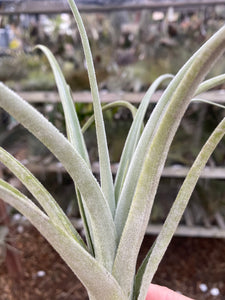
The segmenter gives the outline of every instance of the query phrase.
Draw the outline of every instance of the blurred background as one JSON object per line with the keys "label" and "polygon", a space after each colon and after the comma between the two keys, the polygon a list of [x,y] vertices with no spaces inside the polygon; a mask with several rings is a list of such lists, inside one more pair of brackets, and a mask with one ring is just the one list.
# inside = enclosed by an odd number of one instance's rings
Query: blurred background
{"label": "blurred background", "polygon": [[[195,51],[215,32],[225,23],[225,1],[178,1],[93,0],[77,0],[82,15],[92,51],[102,103],[126,99],[137,106],[146,90],[159,75],[166,73],[175,74]],[[86,67],[80,37],[66,0],[0,0],[0,80],[16,91],[37,108],[65,134],[65,127],[62,107],[59,101],[53,74],[46,58],[40,51],[33,49],[36,44],[43,44],[49,47],[56,57],[72,90],[81,125],[93,114]],[[182,251],[199,252],[203,248],[214,254],[212,247],[218,250],[210,261],[215,263],[216,257],[222,260],[225,245],[224,241],[225,233],[225,142],[223,139],[209,161],[206,169],[196,188],[177,232],[178,237],[193,237],[197,239],[176,240],[177,245],[186,245],[176,254],[182,259]],[[177,133],[171,148],[153,210],[148,230],[149,238],[158,233],[163,222],[189,168],[204,142],[215,127],[225,114],[223,109],[203,103],[192,103],[188,109]],[[28,167],[43,183],[51,192],[70,217],[79,222],[79,214],[75,200],[73,183],[62,167],[43,145],[6,113],[0,109],[0,144]],[[224,259],[219,265],[215,277],[210,273],[203,283],[201,268],[196,266],[198,259],[193,258],[188,265],[182,262],[173,273],[179,276],[169,281],[170,271],[165,271],[167,266],[177,266],[173,260],[161,271],[164,276],[158,278],[157,282],[181,291],[194,298],[203,299],[225,299],[225,287],[224,282],[225,270]],[[123,108],[115,108],[104,113],[113,172],[116,171],[122,148],[132,120],[130,112]],[[7,245],[8,229],[13,221],[13,235],[25,231],[22,217],[13,210],[3,206],[0,210],[0,220],[2,224],[3,258],[7,257]],[[93,170],[98,178],[98,157],[95,139],[95,130],[94,125],[84,134],[93,166]],[[225,103],[225,84],[204,95],[208,100]],[[7,169],[0,165],[1,176],[30,196],[21,184]],[[223,57],[209,74],[209,78],[224,73],[225,61]],[[166,81],[154,97],[146,115],[147,120],[161,92],[166,86]],[[67,292],[65,298],[61,295],[58,299],[80,299],[78,294],[69,296]],[[49,295],[43,298],[43,292],[41,298],[30,298],[21,293],[23,299],[49,299]],[[15,295],[7,295],[5,299],[22,299]],[[201,266],[205,266],[209,254],[205,254]],[[143,249],[149,248],[149,241],[144,244]],[[195,242],[200,238],[204,246]],[[207,270],[215,268],[210,263]],[[186,271],[181,281],[182,269]],[[4,284],[0,281],[0,291]],[[195,267],[198,271],[193,275]]]}

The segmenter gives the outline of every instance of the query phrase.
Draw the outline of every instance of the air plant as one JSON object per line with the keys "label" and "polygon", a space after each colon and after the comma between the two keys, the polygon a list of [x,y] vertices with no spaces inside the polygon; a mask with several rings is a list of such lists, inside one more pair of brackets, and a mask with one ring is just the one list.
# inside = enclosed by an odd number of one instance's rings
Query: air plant
{"label": "air plant", "polygon": [[[0,83],[0,106],[38,138],[56,157],[63,165],[73,180],[75,185],[81,217],[83,221],[86,239],[83,239],[51,195],[31,172],[4,149],[0,148],[0,160],[27,188],[41,205],[41,209],[22,193],[2,179],[0,181],[0,197],[27,217],[56,250],[84,285],[91,299],[123,300],[128,299],[145,299],[150,283],[177,227],[199,177],[210,156],[225,133],[225,118],[220,122],[200,151],[188,173],[157,238],[137,272],[136,267],[138,254],[143,240],[161,175],[170,146],[181,120],[191,100],[200,93],[225,81],[224,74],[202,82],[217,60],[225,52],[225,26],[212,36],[188,61],[174,77],[168,74],[161,76],[150,86],[136,111],[131,104],[125,104],[132,109],[134,118],[127,137],[121,157],[117,174],[114,182],[111,171],[109,155],[101,105],[90,47],[81,17],[73,0],[68,0],[80,33],[87,65],[93,102],[100,169],[100,182],[98,182],[92,173],[88,154],[70,90],[55,58],[46,46],[38,46],[46,55],[52,68],[64,110],[67,132],[67,138],[61,133],[34,108],[2,83]],[[143,128],[144,117],[151,97],[163,80],[171,80]],[[114,104],[124,105],[124,101],[119,103]]]}

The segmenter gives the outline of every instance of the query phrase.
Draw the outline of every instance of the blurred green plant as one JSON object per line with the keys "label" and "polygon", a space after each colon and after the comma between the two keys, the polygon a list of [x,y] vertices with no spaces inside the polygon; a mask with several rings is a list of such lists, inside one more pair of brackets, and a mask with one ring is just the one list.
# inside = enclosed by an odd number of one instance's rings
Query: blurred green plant
{"label": "blurred green plant", "polygon": [[[223,75],[201,83],[216,61],[225,52],[225,27],[223,27],[196,52],[174,77],[168,74],[160,76],[149,88],[136,111],[124,147],[115,181],[113,182],[102,110],[90,47],[81,17],[73,0],[68,0],[79,29],[84,50],[93,101],[100,170],[100,183],[98,183],[91,171],[88,154],[69,87],[54,56],[45,46],[37,46],[47,56],[53,71],[65,114],[67,138],[63,135],[35,109],[2,83],[0,85],[0,106],[4,109],[22,124],[50,149],[63,165],[74,181],[81,215],[83,221],[87,244],[83,240],[54,199],[42,185],[23,165],[0,147],[0,161],[8,167],[21,181],[39,202],[43,209],[42,210],[23,194],[3,180],[0,180],[0,197],[24,214],[52,245],[85,286],[91,299],[137,299],[141,300],[145,299],[149,285],[175,231],[199,177],[211,154],[225,133],[225,117],[217,126],[199,153],[182,185],[157,239],[136,274],[137,258],[145,233],[161,175],[171,143],[186,109],[194,96],[215,86],[225,80]],[[143,129],[143,120],[151,97],[161,82],[167,79],[171,80]]]}

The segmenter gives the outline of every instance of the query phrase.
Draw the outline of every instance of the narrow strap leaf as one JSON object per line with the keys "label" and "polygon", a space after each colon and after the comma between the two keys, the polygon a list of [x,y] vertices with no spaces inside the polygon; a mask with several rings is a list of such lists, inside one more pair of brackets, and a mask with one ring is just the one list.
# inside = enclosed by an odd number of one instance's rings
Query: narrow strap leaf
{"label": "narrow strap leaf", "polygon": [[184,181],[168,215],[160,233],[156,240],[155,244],[150,255],[142,280],[142,284],[140,289],[139,300],[144,300],[146,296],[149,285],[168,246],[174,234],[189,200],[199,178],[209,158],[223,137],[225,133],[225,117],[213,132],[203,147],[192,166],[187,175]]}
{"label": "narrow strap leaf", "polygon": [[[118,101],[114,101],[116,102],[105,104],[107,105],[102,106],[102,110],[103,112],[112,108],[121,106],[127,108],[131,113],[133,118],[134,118],[137,111],[136,107],[130,103],[126,101],[120,100]],[[82,129],[83,134],[92,124],[95,121],[94,116],[93,114],[86,122],[83,126]]]}
{"label": "narrow strap leaf", "polygon": [[117,251],[113,269],[113,274],[123,289],[129,296],[132,292],[132,286],[134,277],[136,262],[142,241],[145,233],[158,185],[168,152],[172,141],[178,127],[181,119],[197,87],[217,60],[225,52],[225,25],[203,46],[184,75],[173,94],[154,136],[150,144],[147,152],[145,156],[145,160],[141,171],[125,225],[122,234]]}
{"label": "narrow strap leaf", "polygon": [[196,96],[197,95],[206,91],[224,83],[225,81],[225,74],[221,74],[223,75],[216,76],[207,80],[203,81],[199,86],[196,91],[194,95]]}
{"label": "narrow strap leaf", "polygon": [[141,128],[149,103],[152,97],[156,90],[163,81],[173,78],[173,75],[169,74],[165,74],[156,79],[149,88],[143,98],[137,111],[137,113],[133,121],[129,131],[121,157],[116,177],[115,184],[115,198],[117,203],[122,187],[122,185],[125,179],[127,170],[131,159],[136,147],[138,141],[140,136]]}
{"label": "narrow strap leaf", "polygon": [[180,82],[184,76],[186,72],[190,67],[195,59],[202,53],[202,49],[206,48],[209,43],[213,42],[214,36],[207,42],[195,53],[192,56],[179,71],[170,83],[159,100],[150,117],[141,136],[140,140],[138,144],[127,173],[127,174],[119,199],[116,210],[115,217],[115,222],[118,236],[120,237],[130,208],[131,202],[133,198],[137,183],[143,164],[147,150],[154,137],[156,130],[160,123],[165,112],[169,102]]}
{"label": "narrow strap leaf", "polygon": [[[90,168],[91,168],[88,154],[86,146],[83,135],[81,129],[77,114],[70,90],[70,89],[66,82],[63,74],[57,61],[51,51],[46,47],[42,45],[39,45],[35,47],[41,50],[47,57],[53,71],[55,79],[59,93],[63,108],[65,117],[67,133],[68,138],[72,145],[78,152],[87,163]],[[79,192],[75,186],[76,190],[77,199],[82,220],[83,220],[84,228],[88,246],[92,253],[94,253],[93,244],[90,233],[92,229],[91,228],[91,224],[87,221],[88,217],[87,216],[88,212],[84,210],[84,205],[82,199],[82,197]]]}
{"label": "narrow strap leaf", "polygon": [[146,269],[147,263],[148,265],[149,258],[153,250],[155,243],[156,242],[154,242],[147,254],[142,262],[140,267],[139,268],[135,277],[133,291],[133,295],[132,299],[135,300],[137,299],[139,294],[143,276]]}
{"label": "narrow strap leaf", "polygon": [[183,67],[173,79],[170,83],[159,100],[152,113],[146,125],[136,148],[129,166],[126,166],[127,170],[126,172],[127,174],[124,180],[121,192],[120,193],[116,209],[115,218],[114,218],[118,236],[118,238],[121,236],[123,228],[125,224],[130,207],[134,194],[137,183],[149,144],[153,138],[157,125],[160,121],[173,93],[187,69],[189,68],[193,60],[193,56]]}
{"label": "narrow strap leaf", "polygon": [[74,237],[76,241],[86,248],[86,246],[79,234],[69,220],[53,197],[51,195],[31,172],[11,155],[0,146],[0,160],[5,166],[9,168],[14,175],[21,181],[41,205],[49,217],[51,221],[55,224],[62,227],[62,229],[67,231],[67,233]]}
{"label": "narrow strap leaf", "polygon": [[4,201],[8,203],[19,211],[27,218],[33,223],[34,222],[42,223],[42,220],[46,221],[50,221],[49,217],[28,198],[18,190],[12,186],[2,179],[0,179],[0,198]]}
{"label": "narrow strap leaf", "polygon": [[204,99],[198,98],[194,98],[190,101],[193,102],[199,102],[212,105],[212,106],[216,106],[224,109],[225,107],[225,106],[215,102]]}
{"label": "narrow strap leaf", "polygon": [[56,83],[59,93],[60,97],[63,107],[65,118],[67,131],[67,135],[69,140],[73,146],[84,159],[90,167],[90,164],[87,150],[81,130],[78,118],[70,91],[70,89],[67,84],[64,77],[59,65],[51,51],[46,47],[42,45],[38,45],[34,48],[40,49],[47,57],[53,71]]}
{"label": "narrow strap leaf", "polygon": [[85,204],[85,203],[82,199],[82,198],[81,194],[77,188],[76,187],[76,192],[77,200],[79,211],[83,224],[85,236],[88,248],[92,256],[95,256],[95,250],[93,242],[94,237],[93,239],[92,227],[89,215],[87,208],[86,209],[84,208]]}
{"label": "narrow strap leaf", "polygon": [[112,215],[114,215],[115,207],[114,191],[113,182],[109,157],[109,153],[108,149],[104,123],[102,113],[100,100],[95,71],[94,68],[93,60],[88,39],[83,23],[82,19],[76,6],[74,0],[67,0],[70,6],[79,30],[83,46],[83,48],[86,60],[88,73],[93,101],[94,112],[95,116],[96,130],[98,149],[99,153],[100,173],[101,186],[104,194],[109,204],[111,211]]}
{"label": "narrow strap leaf", "polygon": [[[24,195],[4,181],[0,179],[0,198],[17,209],[21,213],[33,224],[55,249],[92,295],[97,299],[105,299],[105,295],[111,299],[125,300],[124,295],[118,284],[109,272],[99,263],[78,243],[74,239],[55,224],[51,223],[47,215],[42,212],[33,202]],[[87,272],[87,270],[91,270],[91,272]],[[104,289],[101,287],[104,286]]]}
{"label": "narrow strap leaf", "polygon": [[[98,260],[109,269],[111,269],[115,253],[116,243],[116,234],[115,227],[110,209],[108,203],[105,198],[98,183],[87,164],[66,138],[42,115],[29,104],[2,83],[0,83],[0,106],[10,114],[38,138],[43,144],[47,146],[50,150],[59,160],[68,172],[74,181],[80,191],[88,211],[92,216],[91,221],[95,247],[95,253],[97,260]],[[98,210],[100,206],[102,210]]]}

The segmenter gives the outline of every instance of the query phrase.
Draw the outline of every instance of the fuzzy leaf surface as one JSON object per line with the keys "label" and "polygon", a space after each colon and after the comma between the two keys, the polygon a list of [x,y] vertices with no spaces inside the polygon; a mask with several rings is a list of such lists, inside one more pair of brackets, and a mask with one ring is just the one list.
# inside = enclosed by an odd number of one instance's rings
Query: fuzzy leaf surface
{"label": "fuzzy leaf surface", "polygon": [[134,196],[119,244],[113,269],[113,274],[127,295],[131,297],[136,263],[137,258],[146,229],[161,175],[170,146],[177,129],[193,95],[198,86],[217,60],[225,52],[225,25],[207,42],[203,45],[201,49],[195,57],[190,66],[179,83],[171,98],[154,136],[148,148],[143,166],[139,177]]}
{"label": "fuzzy leaf surface", "polygon": [[113,181],[110,163],[108,147],[107,142],[104,122],[102,112],[101,105],[94,66],[93,60],[89,43],[85,28],[83,22],[76,5],[73,0],[67,0],[71,9],[79,30],[85,56],[87,67],[93,103],[95,119],[97,140],[98,150],[99,154],[100,174],[101,185],[103,193],[109,204],[111,211],[112,215],[114,215],[115,209],[115,203]]}
{"label": "fuzzy leaf surface", "polygon": [[[48,216],[41,211],[33,202],[24,195],[4,181],[0,179],[0,197],[6,202],[17,209],[22,214],[33,224],[55,249],[75,274],[81,281],[90,293],[97,299],[109,299],[122,300],[126,299],[121,289],[118,284],[109,272],[94,259],[80,244],[76,242],[72,236],[67,234],[62,228],[58,227],[49,220]],[[87,272],[87,270],[91,270],[91,272]]]}
{"label": "fuzzy leaf surface", "polygon": [[209,158],[223,137],[225,133],[225,117],[213,132],[201,150],[188,173],[181,187],[174,203],[173,204],[160,233],[157,238],[151,253],[143,275],[142,282],[138,299],[140,300],[145,299],[148,289],[149,285],[168,246],[176,230],[185,209],[188,203],[192,193],[201,174]]}
{"label": "fuzzy leaf surface", "polygon": [[[95,253],[97,260],[101,261],[108,269],[111,269],[116,247],[116,232],[110,209],[108,203],[105,198],[97,181],[91,172],[87,164],[66,138],[34,108],[15,93],[4,85],[5,84],[0,83],[0,106],[10,114],[39,139],[43,144],[47,146],[54,155],[58,158],[70,175],[76,184],[80,192],[91,217],[92,230],[94,241]],[[100,206],[102,210],[98,210]]]}
{"label": "fuzzy leaf surface", "polygon": [[129,165],[133,154],[135,150],[140,136],[141,128],[149,103],[152,97],[156,90],[163,81],[173,78],[173,75],[169,74],[165,74],[156,79],[149,88],[142,100],[140,104],[128,134],[122,153],[118,170],[116,177],[115,184],[115,192],[116,202],[118,200],[122,186],[126,176],[127,168]]}

